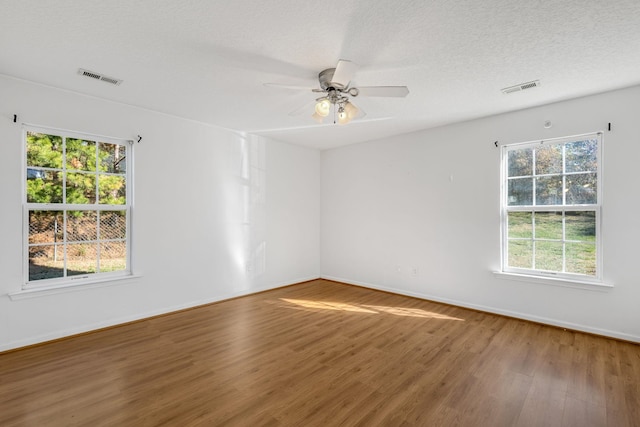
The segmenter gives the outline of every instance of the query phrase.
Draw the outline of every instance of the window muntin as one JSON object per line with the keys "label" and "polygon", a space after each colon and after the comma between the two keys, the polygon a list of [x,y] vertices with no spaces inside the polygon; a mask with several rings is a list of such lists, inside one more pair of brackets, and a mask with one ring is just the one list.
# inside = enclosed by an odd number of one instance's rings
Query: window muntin
{"label": "window muntin", "polygon": [[25,193],[24,197],[25,245],[25,288],[54,285],[62,286],[74,279],[92,281],[102,277],[130,275],[130,220],[131,202],[130,191],[131,147],[127,141],[30,127],[24,131],[25,153]]}
{"label": "window muntin", "polygon": [[575,279],[601,280],[600,219],[601,204],[600,165],[602,145],[601,134],[590,134],[576,137],[509,145],[503,147],[503,194],[502,198],[503,224],[502,262],[503,271],[545,276],[557,276]]}

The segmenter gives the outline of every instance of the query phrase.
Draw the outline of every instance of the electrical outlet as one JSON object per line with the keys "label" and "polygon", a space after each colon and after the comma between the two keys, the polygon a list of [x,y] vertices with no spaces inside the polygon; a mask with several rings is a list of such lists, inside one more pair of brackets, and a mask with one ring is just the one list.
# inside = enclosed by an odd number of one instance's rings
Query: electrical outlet
{"label": "electrical outlet", "polygon": [[411,271],[410,269],[412,275],[414,276],[418,276],[419,271],[418,268],[419,267],[411,267]]}
{"label": "electrical outlet", "polygon": [[396,265],[395,268],[396,273],[400,274],[402,271],[400,266],[398,265]]}

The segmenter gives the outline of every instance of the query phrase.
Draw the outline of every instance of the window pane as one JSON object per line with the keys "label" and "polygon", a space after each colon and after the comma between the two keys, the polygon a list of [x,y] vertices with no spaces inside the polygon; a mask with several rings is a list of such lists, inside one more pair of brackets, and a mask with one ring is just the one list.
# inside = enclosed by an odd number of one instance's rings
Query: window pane
{"label": "window pane", "polygon": [[562,197],[562,176],[551,176],[549,177],[544,177],[536,178],[536,205],[562,205],[563,202]]}
{"label": "window pane", "polygon": [[66,202],[72,204],[91,204],[95,203],[96,195],[96,177],[94,174],[82,173],[68,173],[67,176]]}
{"label": "window pane", "polygon": [[[26,240],[29,267],[25,273],[31,281],[82,275],[92,275],[102,272],[127,270],[128,247],[127,164],[132,149],[125,141],[99,142],[90,136],[70,137],[27,130],[24,137],[26,160],[26,207],[28,211],[25,218]],[[117,205],[117,211],[105,210],[111,207],[105,205]],[[50,133],[59,133],[53,129]]]}
{"label": "window pane", "polygon": [[92,171],[96,171],[96,149],[95,142],[78,139],[66,138],[66,166],[69,170]]}
{"label": "window pane", "polygon": [[566,172],[597,171],[597,139],[589,139],[591,140],[579,141],[565,144],[566,158]]}
{"label": "window pane", "polygon": [[108,242],[101,244],[100,252],[100,271],[102,272],[119,271],[126,270],[126,242]]}
{"label": "window pane", "polygon": [[594,211],[590,211],[586,212],[565,212],[565,226],[566,240],[575,240],[591,242],[595,242],[596,232],[596,216]]}
{"label": "window pane", "polygon": [[99,203],[103,204],[122,205],[126,204],[126,181],[124,176],[118,175],[99,175]]}
{"label": "window pane", "polygon": [[67,244],[67,275],[70,276],[94,273],[97,271],[97,244],[90,244]]}
{"label": "window pane", "polygon": [[589,243],[566,243],[566,271],[572,273],[591,275],[596,275],[596,249],[595,244]]}
{"label": "window pane", "polygon": [[63,245],[38,245],[29,247],[29,279],[30,281],[63,277],[64,269],[64,249]]}
{"label": "window pane", "polygon": [[102,211],[100,214],[100,237],[105,240],[116,239],[124,239],[126,236],[126,211]]}
{"label": "window pane", "polygon": [[27,132],[27,166],[45,167],[49,168],[62,169],[62,140],[61,136],[42,134],[41,133]]}
{"label": "window pane", "polygon": [[507,194],[508,205],[513,206],[532,205],[532,197],[533,193],[532,188],[533,178],[520,178],[518,179],[512,179],[508,181],[508,196]]}
{"label": "window pane", "polygon": [[96,240],[97,238],[97,211],[69,211],[67,214],[67,241],[71,242],[78,241],[76,242]]}
{"label": "window pane", "polygon": [[562,212],[537,212],[535,215],[535,239],[547,239],[562,240]]}
{"label": "window pane", "polygon": [[27,203],[62,203],[62,176],[61,172],[36,169],[27,169]]}
{"label": "window pane", "polygon": [[536,165],[535,169],[536,171],[536,175],[553,174],[558,174],[562,173],[562,145],[551,145],[540,147],[535,150]]}
{"label": "window pane", "polygon": [[508,265],[511,267],[532,269],[532,259],[533,253],[532,242],[528,240],[510,240],[508,243]]}
{"label": "window pane", "polygon": [[63,213],[59,211],[29,211],[29,237],[28,241],[30,244],[35,243],[50,243],[61,242],[63,239]]}
{"label": "window pane", "polygon": [[580,174],[578,175],[571,175],[566,177],[566,184],[567,188],[566,201],[567,204],[597,204],[597,178],[595,174]]}
{"label": "window pane", "polygon": [[563,243],[561,242],[535,241],[535,268],[539,270],[556,271],[562,271],[563,257]]}
{"label": "window pane", "polygon": [[579,138],[568,138],[508,146],[503,153],[507,175],[502,186],[506,188],[502,207],[507,217],[503,224],[503,232],[506,236],[503,249],[503,266],[508,267],[530,269],[535,276],[536,270],[561,273],[596,275],[596,265],[601,261],[596,246],[599,236],[597,236],[598,192],[599,154],[601,137],[595,134]]}
{"label": "window pane", "polygon": [[508,177],[523,176],[528,176],[532,175],[533,167],[533,148],[527,148],[508,151]]}
{"label": "window pane", "polygon": [[118,144],[99,143],[99,153],[100,171],[111,173],[126,173],[126,146]]}
{"label": "window pane", "polygon": [[508,212],[508,238],[533,238],[532,221],[532,212]]}

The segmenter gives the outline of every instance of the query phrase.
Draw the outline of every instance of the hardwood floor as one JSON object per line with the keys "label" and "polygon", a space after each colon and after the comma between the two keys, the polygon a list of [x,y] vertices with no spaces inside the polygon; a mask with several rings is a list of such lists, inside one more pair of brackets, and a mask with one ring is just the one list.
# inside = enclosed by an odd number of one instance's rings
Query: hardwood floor
{"label": "hardwood floor", "polygon": [[0,355],[0,426],[352,426],[640,426],[640,346],[619,341],[322,280],[317,280]]}

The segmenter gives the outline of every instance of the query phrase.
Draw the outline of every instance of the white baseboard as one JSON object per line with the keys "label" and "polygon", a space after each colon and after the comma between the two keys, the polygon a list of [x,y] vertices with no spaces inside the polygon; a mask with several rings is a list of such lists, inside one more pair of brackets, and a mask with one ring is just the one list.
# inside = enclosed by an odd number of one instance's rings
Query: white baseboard
{"label": "white baseboard", "polygon": [[[58,331],[14,341],[0,345],[0,352],[28,346],[119,325],[152,317],[225,300],[288,286],[292,284],[318,279],[317,276],[294,279],[289,282],[274,284],[231,293],[207,299],[194,301],[187,303],[121,317],[74,328]],[[412,292],[397,288],[381,286],[369,283],[351,280],[334,276],[322,275],[320,278],[387,292],[443,303],[535,322],[619,339],[632,342],[640,343],[640,336],[573,323],[560,320],[486,306],[420,293]]]}
{"label": "white baseboard", "polygon": [[330,280],[363,287],[426,300],[448,304],[452,305],[505,316],[578,331],[614,338],[637,343],[640,343],[640,336],[579,324],[564,321],[557,319],[542,317],[526,313],[517,312],[493,307],[480,305],[457,300],[449,299],[427,294],[412,292],[397,288],[381,286],[369,283],[351,280],[334,276],[322,275],[322,279]]}

